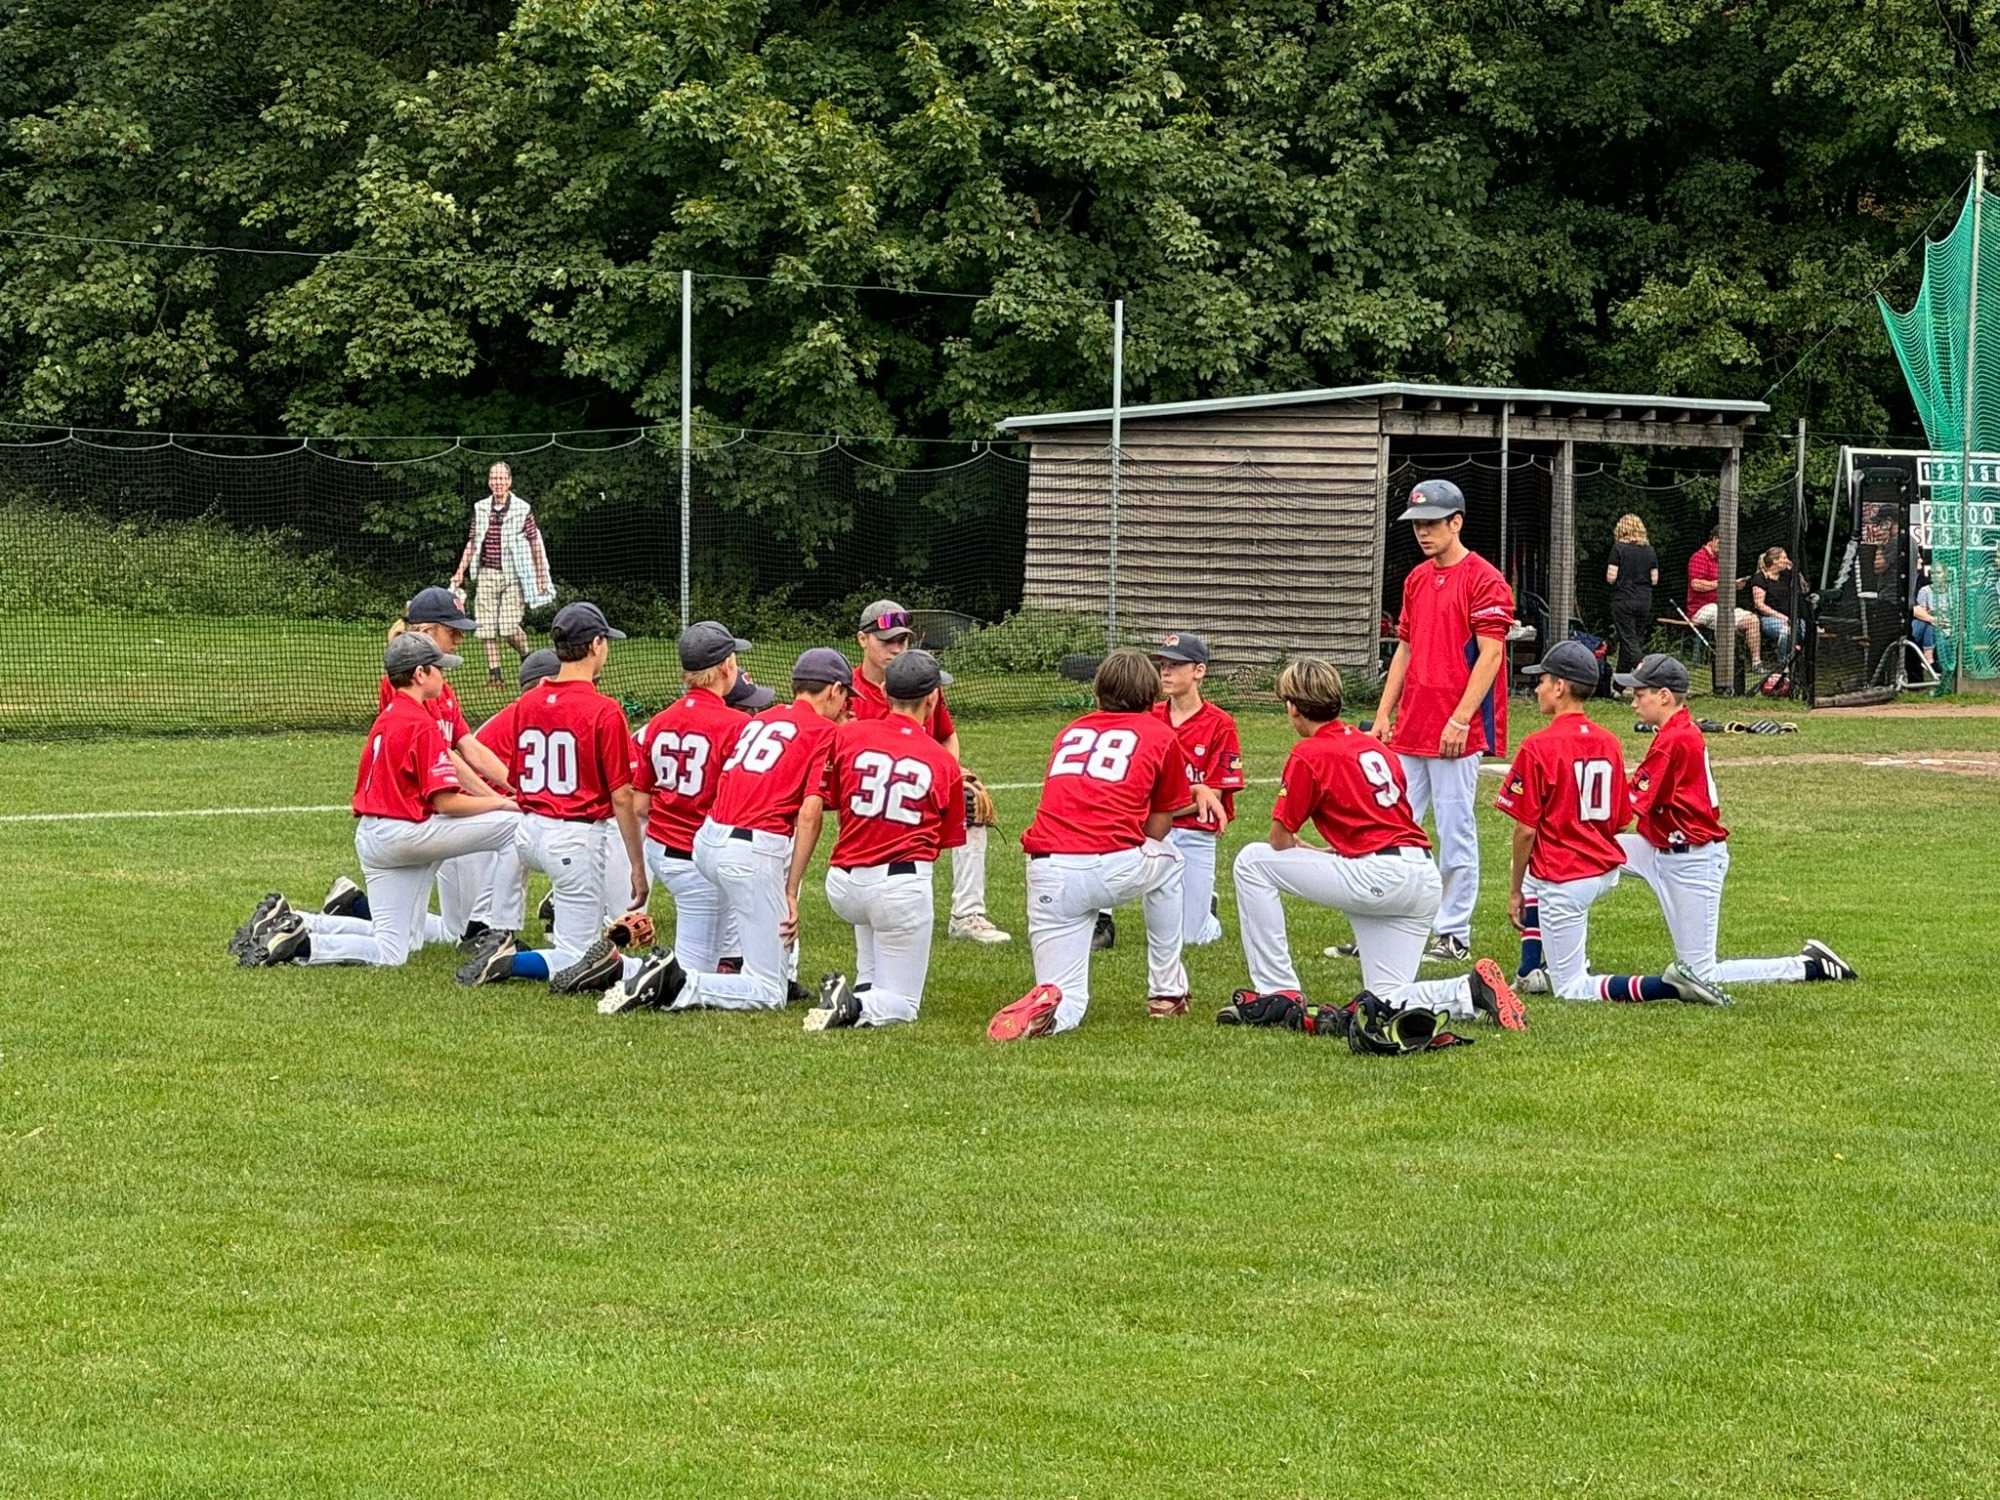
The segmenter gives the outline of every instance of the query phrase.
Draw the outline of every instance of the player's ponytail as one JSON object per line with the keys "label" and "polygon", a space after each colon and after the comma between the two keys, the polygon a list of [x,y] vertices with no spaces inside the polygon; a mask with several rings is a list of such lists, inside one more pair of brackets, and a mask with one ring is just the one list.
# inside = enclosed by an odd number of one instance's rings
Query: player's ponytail
{"label": "player's ponytail", "polygon": [[393,640],[407,632],[410,628],[406,618],[400,616],[388,627],[386,639]]}

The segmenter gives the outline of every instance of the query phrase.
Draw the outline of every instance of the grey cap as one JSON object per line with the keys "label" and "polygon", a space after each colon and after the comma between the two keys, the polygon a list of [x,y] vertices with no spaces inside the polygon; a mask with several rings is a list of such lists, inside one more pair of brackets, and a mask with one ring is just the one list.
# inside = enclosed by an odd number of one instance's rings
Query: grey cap
{"label": "grey cap", "polygon": [[810,648],[798,657],[791,674],[794,682],[807,683],[834,684],[850,688],[852,684],[852,668],[846,659],[838,650],[828,647]]}
{"label": "grey cap", "polygon": [[545,679],[554,675],[560,670],[561,661],[552,648],[539,648],[522,658],[519,668],[519,686],[524,690]]}
{"label": "grey cap", "polygon": [[1687,669],[1679,659],[1668,653],[1651,653],[1642,658],[1633,673],[1614,675],[1613,683],[1621,692],[1637,688],[1664,688],[1683,694],[1688,693],[1690,681]]}
{"label": "grey cap", "polygon": [[408,602],[404,614],[405,620],[411,624],[424,623],[442,624],[463,631],[476,629],[476,621],[467,615],[450,589],[434,586],[421,590]]}
{"label": "grey cap", "polygon": [[870,604],[861,614],[858,630],[885,640],[900,638],[914,638],[915,632],[908,622],[909,612],[899,603],[884,599]]}
{"label": "grey cap", "polygon": [[912,649],[904,652],[887,664],[884,675],[884,691],[888,697],[905,701],[921,700],[933,691],[952,683],[953,678],[941,668],[935,656],[924,650]]}
{"label": "grey cap", "polygon": [[757,683],[746,672],[739,674],[736,682],[724,696],[724,702],[729,707],[751,713],[758,713],[771,706],[776,700],[776,693],[770,688]]}
{"label": "grey cap", "polygon": [[1465,511],[1466,503],[1462,490],[1452,481],[1441,479],[1429,479],[1417,484],[1410,493],[1408,508],[1397,518],[1399,522],[1446,519],[1450,516]]}
{"label": "grey cap", "polygon": [[590,602],[580,601],[566,606],[556,614],[550,628],[551,639],[558,644],[588,644],[600,636],[613,640],[626,639],[625,633],[612,627],[599,607]]}
{"label": "grey cap", "polygon": [[1206,665],[1210,659],[1209,649],[1204,639],[1191,633],[1183,632],[1175,632],[1166,634],[1150,652],[1151,657],[1177,662]]}
{"label": "grey cap", "polygon": [[1522,669],[1523,673],[1530,676],[1549,675],[1581,687],[1596,689],[1601,679],[1600,659],[1590,648],[1575,640],[1564,640],[1553,645],[1539,663]]}
{"label": "grey cap", "polygon": [[718,622],[710,620],[692,623],[682,632],[677,643],[681,668],[686,671],[702,671],[719,665],[731,656],[749,651],[752,643],[734,636],[733,632]]}
{"label": "grey cap", "polygon": [[383,666],[386,675],[393,677],[413,672],[423,666],[434,666],[447,671],[462,665],[462,657],[444,651],[429,637],[417,631],[408,631],[389,641],[384,653]]}

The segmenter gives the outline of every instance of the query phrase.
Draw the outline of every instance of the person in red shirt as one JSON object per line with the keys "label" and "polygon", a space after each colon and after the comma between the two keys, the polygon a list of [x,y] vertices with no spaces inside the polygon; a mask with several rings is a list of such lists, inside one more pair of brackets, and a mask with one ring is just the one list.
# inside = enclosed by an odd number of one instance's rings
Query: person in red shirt
{"label": "person in red shirt", "polygon": [[[1199,781],[1219,792],[1227,820],[1234,821],[1234,795],[1246,785],[1238,728],[1232,715],[1203,698],[1201,689],[1210,659],[1209,646],[1200,636],[1185,631],[1166,634],[1150,654],[1160,673],[1164,697],[1152,711],[1176,733]],[[1185,946],[1203,946],[1219,941],[1223,934],[1215,902],[1215,874],[1218,831],[1190,813],[1176,819],[1167,839],[1183,856],[1183,938]]]}
{"label": "person in red shirt", "polygon": [[1615,735],[1587,717],[1583,706],[1599,685],[1600,671],[1596,654],[1577,641],[1562,641],[1548,651],[1539,665],[1524,669],[1536,679],[1536,703],[1551,723],[1522,740],[1494,805],[1515,821],[1509,915],[1523,936],[1520,969],[1523,989],[1542,989],[1529,978],[1545,967],[1547,988],[1561,999],[1629,1002],[1674,1000],[1713,1005],[1729,1003],[1716,987],[1688,976],[1595,975],[1587,970],[1588,909],[1616,884],[1626,856],[1616,836],[1631,817],[1621,744]]}
{"label": "person in red shirt", "polygon": [[[1251,989],[1239,991],[1217,1016],[1219,1024],[1281,1025],[1315,1031],[1290,953],[1281,895],[1290,894],[1345,913],[1354,925],[1365,988],[1394,1008],[1421,1007],[1468,1018],[1485,1014],[1507,1029],[1525,1029],[1524,1009],[1493,959],[1481,958],[1468,976],[1419,983],[1416,977],[1443,888],[1426,839],[1411,814],[1401,766],[1379,741],[1340,720],[1345,694],[1338,669],[1320,658],[1298,658],[1282,668],[1275,686],[1298,739],[1286,761],[1268,840],[1244,846],[1234,862],[1238,904]],[[1302,844],[1297,835],[1310,822],[1328,847]]]}
{"label": "person in red shirt", "polygon": [[440,919],[427,914],[431,884],[442,861],[500,850],[513,841],[519,819],[512,802],[491,792],[465,791],[435,710],[447,671],[463,663],[422,633],[407,633],[389,641],[383,667],[395,691],[372,725],[359,763],[351,806],[357,820],[355,842],[366,886],[369,917],[296,912],[279,892],[266,897],[232,939],[230,949],[245,966],[354,963],[398,967],[425,938],[440,942],[445,935]]}
{"label": "person in red shirt", "polygon": [[966,836],[966,805],[960,765],[926,728],[950,679],[929,652],[909,650],[889,661],[883,683],[891,713],[885,718],[856,719],[840,725],[834,737],[825,796],[838,815],[838,833],[826,879],[826,894],[836,915],[854,926],[856,955],[852,982],[845,973],[829,973],[821,983],[818,1005],[804,1017],[807,1031],[911,1022],[918,1018],[935,927],[932,869],[941,849],[960,847]]}
{"label": "person in red shirt", "polygon": [[1481,752],[1506,753],[1504,642],[1515,612],[1512,593],[1500,572],[1461,542],[1465,502],[1459,487],[1447,480],[1427,480],[1415,487],[1399,520],[1410,524],[1425,559],[1407,575],[1397,627],[1398,643],[1385,677],[1375,730],[1400,755],[1412,816],[1420,821],[1429,810],[1436,826],[1443,886],[1435,940],[1426,955],[1439,961],[1462,962],[1469,958],[1471,920],[1478,890],[1479,864],[1475,811],[1477,771]]}
{"label": "person in red shirt", "polygon": [[721,770],[712,803],[692,845],[694,867],[722,894],[723,922],[732,924],[743,951],[740,973],[688,973],[665,948],[655,950],[636,974],[616,985],[599,1004],[600,1013],[615,1014],[637,1009],[780,1010],[792,999],[790,954],[798,934],[798,895],[821,829],[827,769],[837,723],[847,715],[853,671],[838,650],[822,646],[803,652],[793,667],[793,702],[755,715],[742,726]]}
{"label": "person in red shirt", "polygon": [[1630,690],[1638,719],[1658,731],[1629,783],[1630,802],[1637,815],[1637,831],[1618,835],[1628,871],[1646,882],[1658,899],[1677,955],[1669,979],[1684,969],[1693,979],[1715,985],[1856,979],[1858,972],[1821,940],[1808,938],[1798,956],[1720,961],[1716,957],[1723,891],[1730,862],[1728,831],[1719,819],[1719,791],[1711,769],[1706,742],[1685,705],[1690,682],[1685,665],[1667,653],[1645,655],[1633,672],[1613,679],[1620,690]]}
{"label": "person in red shirt", "polygon": [[643,908],[647,900],[637,794],[631,786],[634,745],[621,705],[596,687],[614,639],[624,639],[594,604],[578,601],[559,611],[550,628],[560,670],[517,701],[514,711],[514,741],[507,776],[523,814],[516,844],[523,867],[541,870],[552,880],[555,923],[551,948],[519,951],[513,934],[521,925],[525,893],[519,881],[498,894],[495,929],[483,937],[457,975],[461,984],[474,985],[515,977],[546,979],[559,994],[608,988],[625,972],[627,960],[598,942],[605,915],[605,874],[612,837],[622,839],[631,908]]}
{"label": "person in red shirt", "polygon": [[[990,825],[979,816],[973,790],[978,777],[962,772],[967,788],[967,836],[964,844],[952,850],[952,903],[947,938],[993,945],[1011,942],[1011,935],[991,922],[986,901],[986,858]],[[878,600],[863,611],[857,636],[862,658],[854,677],[851,713],[856,720],[887,718],[890,711],[883,684],[888,665],[916,641],[910,613],[893,600]],[[924,727],[955,761],[962,761],[958,731],[942,693]]]}
{"label": "person in red shirt", "polygon": [[[1719,529],[1712,521],[1705,542],[1689,559],[1687,566],[1688,584],[1684,607],[1689,620],[1701,630],[1715,631],[1720,597]],[[1755,679],[1763,675],[1761,660],[1761,636],[1755,612],[1734,609],[1733,600],[1736,584],[1732,581],[1731,600],[1734,613],[1733,628],[1742,638],[1751,663],[1750,676]]]}
{"label": "person in red shirt", "polygon": [[1124,647],[1105,656],[1093,681],[1098,708],[1067,726],[1054,741],[1037,814],[1021,839],[1029,858],[1027,885],[1029,937],[1037,983],[1025,996],[996,1012],[987,1035],[998,1042],[1044,1036],[1079,1026],[1087,1010],[1092,931],[1099,911],[1135,900],[1143,902],[1148,949],[1149,1015],[1162,1017],[1186,1014],[1188,983],[1182,960],[1182,858],[1165,839],[1176,817],[1192,808],[1218,831],[1227,824],[1220,793],[1199,783],[1176,734],[1151,711],[1160,694],[1159,673],[1146,654]]}

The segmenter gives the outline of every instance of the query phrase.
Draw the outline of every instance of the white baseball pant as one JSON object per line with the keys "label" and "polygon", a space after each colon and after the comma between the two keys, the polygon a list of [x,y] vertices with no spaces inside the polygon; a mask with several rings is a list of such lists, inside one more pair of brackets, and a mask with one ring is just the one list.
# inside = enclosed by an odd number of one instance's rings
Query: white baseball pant
{"label": "white baseball pant", "polygon": [[853,982],[862,1006],[860,1026],[877,1026],[916,1021],[925,985],[934,929],[933,865],[915,861],[915,870],[893,873],[890,865],[828,870],[826,893],[836,915],[854,926],[856,954]]}
{"label": "white baseball pant", "polygon": [[952,887],[951,920],[961,920],[986,914],[986,858],[990,828],[967,825],[965,844],[951,850]]}
{"label": "white baseball pant", "polygon": [[696,868],[691,855],[672,855],[664,844],[649,838],[645,844],[646,865],[655,885],[666,890],[673,902],[674,911],[673,950],[676,959],[686,973],[714,973],[721,957],[733,954],[738,945],[732,922],[727,920],[720,891]]}
{"label": "white baseball pant", "polygon": [[632,909],[631,864],[617,820],[613,817],[600,824],[604,841],[603,873],[602,923],[607,924]]}
{"label": "white baseball pant", "polygon": [[1181,853],[1183,860],[1183,940],[1185,946],[1205,946],[1220,941],[1223,935],[1221,924],[1210,910],[1214,890],[1218,835],[1193,829],[1173,828],[1168,841]]}
{"label": "white baseball pant", "polygon": [[1804,956],[1718,961],[1716,955],[1723,889],[1730,862],[1728,842],[1719,841],[1673,853],[1661,852],[1635,832],[1617,836],[1627,858],[1626,870],[1644,880],[1658,898],[1678,959],[1699,978],[1718,984],[1804,982],[1807,976]]}
{"label": "white baseball pant", "polygon": [[785,835],[755,830],[747,840],[710,819],[699,830],[692,850],[694,867],[719,891],[725,919],[733,923],[741,940],[743,971],[733,975],[689,972],[672,1009],[709,1008],[740,1010],[782,1010],[787,1002],[790,957],[778,930],[786,915],[785,884],[793,841]]}
{"label": "white baseball pant", "polygon": [[519,878],[504,882],[496,892],[494,927],[518,933],[525,917],[526,869],[538,869],[550,877],[555,913],[553,948],[539,950],[551,974],[574,963],[603,928],[605,845],[604,829],[616,824],[604,821],[570,821],[525,812],[520,817],[515,843],[519,866]]}
{"label": "white baseball pant", "polygon": [[446,860],[439,866],[436,876],[437,909],[447,940],[456,942],[462,936],[471,921],[489,922],[493,903],[493,891],[503,859],[511,859],[511,850],[475,852]]}
{"label": "white baseball pant", "polygon": [[1309,845],[1280,850],[1263,841],[1243,847],[1234,864],[1239,920],[1251,987],[1261,994],[1303,990],[1291,957],[1281,895],[1288,894],[1343,912],[1352,922],[1365,988],[1396,1008],[1420,1006],[1470,1019],[1475,1013],[1467,978],[1419,981],[1416,977],[1438,908],[1443,881],[1427,853],[1410,847],[1353,859]]}
{"label": "white baseball pant", "polygon": [[1478,754],[1449,759],[1398,754],[1405,776],[1411,816],[1420,823],[1428,811],[1433,819],[1438,848],[1438,864],[1442,877],[1442,896],[1435,920],[1437,932],[1469,943],[1471,921],[1478,893],[1479,861],[1476,815]]}
{"label": "white baseball pant", "polygon": [[495,811],[467,817],[434,816],[420,823],[369,816],[358,820],[355,841],[371,914],[368,919],[300,913],[312,937],[307,963],[400,966],[425,940],[443,942],[450,937],[441,918],[428,914],[431,886],[441,865],[462,856],[504,848],[514,839],[520,815],[509,811]]}
{"label": "white baseball pant", "polygon": [[1187,995],[1189,986],[1182,960],[1182,857],[1170,844],[1149,839],[1140,847],[1112,853],[1043,856],[1029,859],[1027,875],[1028,932],[1036,982],[1058,986],[1062,995],[1053,1030],[1060,1032],[1079,1026],[1088,1007],[1090,943],[1098,912],[1138,900],[1145,911],[1150,996]]}
{"label": "white baseball pant", "polygon": [[1591,905],[1618,883],[1619,871],[1613,870],[1599,876],[1567,882],[1546,882],[1530,874],[1523,877],[1523,902],[1537,905],[1544,958],[1554,996],[1569,1000],[1603,1000],[1602,977],[1589,972],[1587,960],[1588,914]]}

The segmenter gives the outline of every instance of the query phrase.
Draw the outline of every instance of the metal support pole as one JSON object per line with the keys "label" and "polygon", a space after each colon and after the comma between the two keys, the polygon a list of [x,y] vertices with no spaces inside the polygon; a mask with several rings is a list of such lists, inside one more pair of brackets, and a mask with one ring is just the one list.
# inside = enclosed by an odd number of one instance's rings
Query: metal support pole
{"label": "metal support pole", "polygon": [[1500,424],[1499,532],[1496,563],[1511,588],[1516,585],[1510,567],[1507,543],[1509,499],[1510,423],[1511,401],[1502,402]]}
{"label": "metal support pole", "polygon": [[1550,616],[1548,638],[1537,643],[1542,653],[1569,636],[1570,620],[1575,612],[1576,537],[1575,526],[1576,445],[1573,439],[1562,439],[1558,445],[1550,511],[1548,600]]}
{"label": "metal support pole", "polygon": [[1124,306],[1122,298],[1114,301],[1114,312],[1109,474],[1109,517],[1107,571],[1107,654],[1118,647],[1118,561],[1120,486],[1122,453],[1122,371],[1124,324]]}
{"label": "metal support pole", "polygon": [[1717,694],[1730,695],[1736,691],[1735,635],[1737,614],[1736,591],[1741,451],[1734,446],[1724,451],[1719,487],[1716,615],[1714,625],[1713,687]]}
{"label": "metal support pole", "polygon": [[690,573],[691,499],[692,317],[692,271],[683,270],[681,285],[681,405],[680,438],[680,549],[679,612],[683,630],[691,623]]}
{"label": "metal support pole", "polygon": [[1969,278],[1967,327],[1963,381],[1963,417],[1960,485],[1960,544],[1954,580],[1957,606],[1952,611],[1953,634],[1954,688],[1961,693],[1966,689],[1970,634],[1968,574],[1971,560],[1972,460],[1974,440],[1976,350],[1983,191],[1986,156],[1984,151],[1976,153],[1972,192],[1971,268]]}
{"label": "metal support pole", "polygon": [[1790,618],[1790,644],[1793,662],[1797,662],[1804,651],[1803,630],[1805,594],[1803,579],[1804,560],[1801,555],[1806,510],[1805,481],[1807,454],[1807,422],[1802,415],[1797,422],[1795,472],[1795,500],[1793,521],[1788,551],[1793,567],[1793,602]]}

